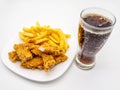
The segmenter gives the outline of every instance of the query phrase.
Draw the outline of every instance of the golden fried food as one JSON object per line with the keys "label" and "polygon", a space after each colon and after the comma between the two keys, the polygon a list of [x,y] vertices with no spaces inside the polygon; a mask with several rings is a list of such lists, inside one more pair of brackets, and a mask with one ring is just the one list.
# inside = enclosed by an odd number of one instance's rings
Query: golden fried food
{"label": "golden fried food", "polygon": [[44,64],[44,69],[47,73],[49,70],[49,69],[53,67],[54,65],[55,67],[55,62],[56,64],[54,57],[51,55],[43,54],[42,57]]}
{"label": "golden fried food", "polygon": [[12,51],[8,53],[9,55],[9,57],[12,62],[17,62],[15,61],[19,60],[19,58],[16,52],[17,51]]}
{"label": "golden fried food", "polygon": [[53,46],[48,44],[43,44],[45,45],[41,45],[39,48],[40,51],[45,53],[48,54],[56,56],[64,54],[64,52],[61,48],[57,46]]}
{"label": "golden fried food", "polygon": [[19,33],[19,37],[24,41],[24,43],[16,44],[13,45],[14,50],[8,53],[10,60],[13,62],[19,61],[21,66],[25,68],[32,69],[40,69],[45,71],[46,72],[50,71],[50,69],[54,67],[54,66],[67,60],[68,57],[65,54],[69,46],[67,42],[67,40],[70,36],[70,34],[65,34],[61,29],[57,28],[52,28],[49,26],[40,26],[39,21],[38,23],[37,21],[36,26],[31,26],[30,28],[26,28],[24,27],[22,32]]}
{"label": "golden fried food", "polygon": [[43,65],[43,60],[39,57],[34,57],[34,58],[26,62],[22,62],[21,65],[22,67],[30,69],[34,69],[40,67],[42,67],[38,69],[43,69],[44,68]]}
{"label": "golden fried food", "polygon": [[30,28],[26,28],[24,27],[22,32],[19,33],[20,38],[25,42],[33,43],[39,45],[46,43],[50,44],[48,45],[56,46],[60,47],[64,52],[64,54],[69,47],[68,43],[67,42],[67,38],[71,37],[70,36],[70,34],[67,34],[63,33],[63,31],[61,29],[57,28],[52,28],[49,26],[40,26],[39,22],[36,22],[36,26],[31,26]]}
{"label": "golden fried food", "polygon": [[67,56],[63,54],[63,55],[56,56],[55,58],[56,64],[58,64],[67,60],[68,57]]}
{"label": "golden fried food", "polygon": [[32,49],[31,51],[34,55],[41,56],[42,56],[43,53],[37,48]]}
{"label": "golden fried food", "polygon": [[22,45],[24,44],[16,44],[15,43],[14,48],[19,58],[22,62],[25,62],[33,58],[33,57],[32,53],[27,49],[29,48],[26,48]]}
{"label": "golden fried food", "polygon": [[[60,63],[65,61],[66,59],[67,61],[67,57],[61,50],[61,49],[55,46],[52,46],[47,44],[39,46],[31,43],[21,43],[19,44],[15,44],[14,46],[14,50],[16,51],[12,51],[8,53],[9,57],[12,62],[19,61],[20,61],[22,67],[30,69],[45,69],[43,70],[47,72],[50,71],[51,68]],[[44,50],[39,49],[42,47]]]}

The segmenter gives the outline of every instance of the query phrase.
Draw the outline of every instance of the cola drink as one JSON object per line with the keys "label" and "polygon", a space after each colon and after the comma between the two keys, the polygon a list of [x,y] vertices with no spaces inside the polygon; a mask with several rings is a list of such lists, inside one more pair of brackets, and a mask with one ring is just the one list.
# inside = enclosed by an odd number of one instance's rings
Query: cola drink
{"label": "cola drink", "polygon": [[93,8],[88,8],[81,11],[80,15],[80,19],[78,33],[78,41],[80,49],[79,50],[77,53],[75,58],[76,64],[79,68],[86,70],[88,70],[94,67],[95,65],[95,58],[97,53],[99,52],[106,42],[111,33],[116,22],[116,19],[114,15],[110,12],[106,10],[99,8],[91,7]]}
{"label": "cola drink", "polygon": [[[95,14],[92,14],[88,15],[83,18],[84,22],[85,22],[90,25],[93,26],[91,27],[87,25],[85,25],[81,22],[79,26],[78,35],[78,40],[79,44],[82,49],[80,53],[78,54],[78,58],[82,63],[86,64],[90,64],[94,62],[95,58],[96,57],[94,57],[97,52],[101,49],[108,38],[112,30],[113,29],[109,30],[102,30],[102,28],[108,27],[112,25],[111,19],[110,21],[108,18],[107,18],[103,16]],[[93,29],[93,27],[97,27],[98,28]],[[92,28],[92,32],[91,30]],[[101,29],[98,29],[99,28]]]}

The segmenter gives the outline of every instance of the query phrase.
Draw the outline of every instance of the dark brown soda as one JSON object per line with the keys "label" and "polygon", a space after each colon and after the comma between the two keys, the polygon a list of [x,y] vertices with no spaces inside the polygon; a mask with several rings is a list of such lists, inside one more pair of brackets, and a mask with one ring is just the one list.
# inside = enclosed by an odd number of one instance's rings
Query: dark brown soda
{"label": "dark brown soda", "polygon": [[[78,58],[82,63],[87,64],[92,64],[90,63],[94,62],[95,57],[94,57],[97,52],[101,49],[108,38],[111,32],[103,33],[104,34],[99,34],[99,32],[97,33],[98,32],[94,33],[90,32],[91,28],[87,27],[87,24],[85,27],[89,30],[84,30],[83,27],[82,22],[79,26],[78,35],[78,39],[80,47],[82,47],[82,51],[79,55],[78,53]],[[92,26],[99,27],[99,28],[108,27],[112,25],[112,23],[109,19],[104,17],[100,15],[95,14],[92,14],[85,16],[83,19],[86,23]]]}

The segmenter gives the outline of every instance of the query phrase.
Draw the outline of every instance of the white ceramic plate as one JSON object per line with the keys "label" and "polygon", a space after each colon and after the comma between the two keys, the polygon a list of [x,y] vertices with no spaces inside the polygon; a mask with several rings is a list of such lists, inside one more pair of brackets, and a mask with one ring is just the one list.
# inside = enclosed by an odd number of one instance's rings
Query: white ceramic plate
{"label": "white ceramic plate", "polygon": [[18,36],[14,37],[13,38],[8,44],[7,43],[2,53],[2,60],[5,66],[6,66],[11,70],[17,74],[27,79],[35,81],[42,82],[50,81],[56,79],[65,73],[70,66],[73,60],[75,53],[75,46],[74,48],[75,41],[74,43],[75,38],[76,37],[72,36],[71,37],[68,42],[69,42],[70,46],[70,47],[67,52],[66,54],[67,54],[69,58],[68,59],[68,60],[60,64],[55,66],[54,68],[49,71],[51,72],[46,73],[46,72],[42,70],[39,70],[35,69],[37,70],[26,69],[22,68],[19,64],[20,64],[19,62],[15,63],[13,63],[9,60],[8,53],[9,51],[13,50],[13,45],[16,43],[20,43],[20,40]]}
{"label": "white ceramic plate", "polygon": [[[6,66],[12,71],[21,76],[28,79],[35,81],[41,82],[45,82],[53,80],[59,77],[65,73],[67,71],[71,64],[73,60],[74,56],[76,52],[76,46],[77,39],[76,41],[77,35],[75,35],[77,32],[77,28],[78,22],[76,21],[80,20],[74,14],[71,6],[67,7],[66,6],[65,4],[60,1],[61,2],[54,3],[54,0],[53,1],[47,1],[47,3],[43,0],[41,4],[41,0],[39,3],[33,1],[33,2],[24,1],[24,3],[20,1],[21,2],[13,2],[12,5],[9,5],[6,10],[4,10],[6,14],[5,14],[7,18],[4,18],[5,25],[3,22],[2,24],[6,26],[4,26],[5,28],[3,29],[7,30],[6,35],[7,37],[8,33],[11,37],[11,39],[7,41],[8,43],[4,46],[2,54],[2,60],[5,65]],[[39,70],[35,70],[25,69],[21,67],[20,67],[19,63],[13,63],[9,60],[8,56],[8,52],[12,50],[15,43],[19,43],[20,41],[20,39],[18,37],[18,32],[22,31],[23,26],[28,27],[34,25],[36,21],[39,21],[41,26],[45,25],[49,25],[53,28],[60,28],[62,29],[64,33],[68,33],[71,34],[71,38],[69,40],[70,47],[67,52],[66,54],[68,55],[68,60],[54,67],[51,71],[47,73],[43,71]],[[27,8],[26,6],[27,4]],[[17,36],[14,36],[15,35]]]}

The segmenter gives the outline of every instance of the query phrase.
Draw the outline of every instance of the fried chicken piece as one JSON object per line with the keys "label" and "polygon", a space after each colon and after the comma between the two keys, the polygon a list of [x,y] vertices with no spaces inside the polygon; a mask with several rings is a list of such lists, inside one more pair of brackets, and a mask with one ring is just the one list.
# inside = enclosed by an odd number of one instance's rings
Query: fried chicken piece
{"label": "fried chicken piece", "polygon": [[27,47],[26,47],[22,44],[16,44],[14,45],[14,49],[15,49],[17,54],[19,58],[22,62],[25,62],[33,58],[33,56],[31,52],[29,51]]}
{"label": "fried chicken piece", "polygon": [[47,72],[53,67],[58,64],[65,61],[68,58],[63,51],[63,50],[56,46],[52,46],[48,44],[40,45],[42,46],[31,44],[33,43],[23,43],[19,44],[15,44],[14,47],[15,51],[9,52],[8,54],[11,61],[14,62],[18,60],[20,60],[21,66],[25,68],[32,69],[41,69]]}
{"label": "fried chicken piece", "polygon": [[69,58],[67,56],[63,54],[64,55],[57,56],[53,58],[55,58],[56,64],[58,64],[67,60]]}
{"label": "fried chicken piece", "polygon": [[42,56],[42,52],[37,48],[35,48],[30,51],[35,55]]}
{"label": "fried chicken piece", "polygon": [[9,57],[12,62],[17,62],[15,61],[19,60],[19,58],[16,52],[17,51],[12,51],[8,53]]}
{"label": "fried chicken piece", "polygon": [[44,53],[51,55],[57,56],[63,54],[64,54],[63,50],[56,46],[52,46],[47,44],[45,45],[43,45],[39,47],[39,50]]}
{"label": "fried chicken piece", "polygon": [[21,66],[25,68],[31,69],[40,68],[38,69],[43,69],[43,60],[39,57],[34,57],[34,58],[30,60],[25,62],[21,62]]}
{"label": "fried chicken piece", "polygon": [[51,55],[43,54],[42,57],[44,64],[44,69],[47,73],[50,69],[51,68],[56,65],[54,64],[56,63],[54,57]]}
{"label": "fried chicken piece", "polygon": [[39,48],[39,45],[36,45],[32,43],[25,43],[21,44],[22,46],[29,50],[36,49],[34,48]]}

